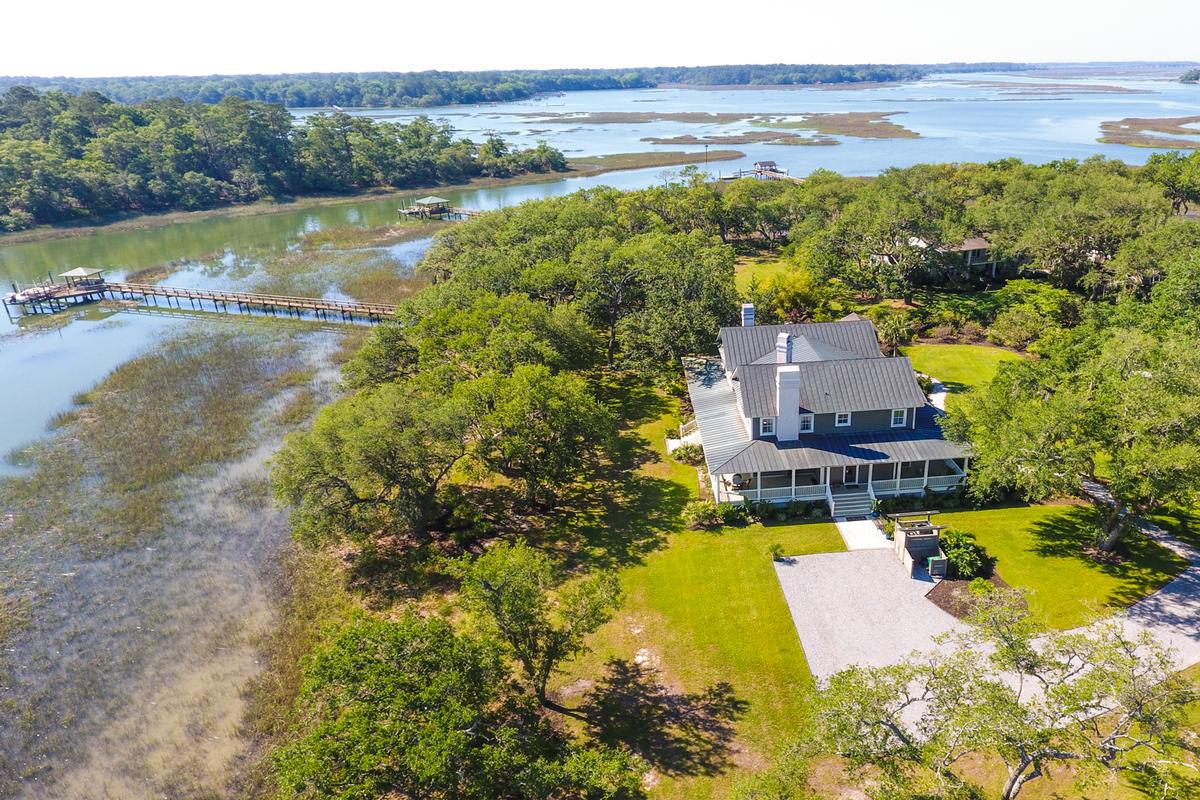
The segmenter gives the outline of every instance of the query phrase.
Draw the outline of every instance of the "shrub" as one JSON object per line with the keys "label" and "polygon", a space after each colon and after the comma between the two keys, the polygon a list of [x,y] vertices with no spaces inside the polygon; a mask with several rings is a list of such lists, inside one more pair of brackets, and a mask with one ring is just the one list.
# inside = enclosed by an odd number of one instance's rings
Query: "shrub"
{"label": "shrub", "polygon": [[1025,349],[1043,333],[1053,322],[1031,305],[1021,304],[1010,307],[997,316],[987,333],[988,339],[1004,346],[1021,349]]}
{"label": "shrub", "polygon": [[953,529],[943,530],[940,537],[941,550],[945,553],[948,563],[948,576],[952,578],[966,579],[989,576],[992,570],[992,563],[984,548],[977,543],[971,534]]}
{"label": "shrub", "polygon": [[925,395],[928,398],[932,391],[934,381],[930,376],[922,374],[917,374],[917,381],[922,391]]}
{"label": "shrub", "polygon": [[799,500],[792,500],[787,505],[787,514],[788,518],[801,518],[807,515],[810,506],[807,502]]}
{"label": "shrub", "polygon": [[811,519],[815,519],[829,516],[828,506],[826,501],[816,501],[810,505],[808,512],[808,517]]}
{"label": "shrub", "polygon": [[740,504],[726,503],[718,503],[716,507],[717,514],[723,524],[727,526],[740,525],[746,524],[749,520],[749,512],[745,505]]}
{"label": "shrub", "polygon": [[774,560],[780,560],[784,555],[784,546],[780,543],[774,543],[767,549],[773,561]]}
{"label": "shrub", "polygon": [[671,455],[675,460],[688,465],[696,466],[704,462],[704,457],[702,445],[692,443],[685,443],[676,448]]}
{"label": "shrub", "polygon": [[985,578],[981,577],[976,577],[971,580],[968,585],[968,591],[974,596],[979,597],[990,594],[996,590],[995,585]]}
{"label": "shrub", "polygon": [[683,519],[686,526],[692,530],[718,526],[722,524],[722,519],[717,506],[710,501],[699,500],[690,502],[683,508]]}

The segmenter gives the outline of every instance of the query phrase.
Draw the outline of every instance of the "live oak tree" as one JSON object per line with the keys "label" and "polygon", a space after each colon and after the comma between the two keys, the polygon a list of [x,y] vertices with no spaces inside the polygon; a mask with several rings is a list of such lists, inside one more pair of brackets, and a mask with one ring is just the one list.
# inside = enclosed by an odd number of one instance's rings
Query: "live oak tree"
{"label": "live oak tree", "polygon": [[561,712],[570,710],[549,699],[547,692],[548,680],[566,662],[588,650],[584,639],[609,619],[619,605],[621,594],[615,572],[594,572],[560,586],[556,576],[555,565],[549,556],[522,543],[495,545],[476,559],[460,564],[464,600],[468,607],[482,614],[515,659],[534,694],[543,706]]}
{"label": "live oak tree", "polygon": [[375,800],[380,797],[443,800],[540,800],[553,797],[568,800],[614,800],[642,797],[638,767],[629,756],[612,749],[575,743],[544,719],[532,699],[513,684],[499,648],[485,639],[456,632],[447,622],[406,615],[395,621],[367,618],[352,621],[321,645],[307,662],[297,707],[302,735],[274,753],[273,762],[278,783],[285,797],[330,800]]}
{"label": "live oak tree", "polygon": [[998,755],[1006,768],[999,798],[1013,800],[1027,784],[1059,765],[1072,764],[1082,779],[1103,773],[1136,772],[1163,786],[1200,770],[1196,749],[1182,733],[1188,704],[1197,698],[1196,688],[1175,673],[1171,653],[1148,634],[1129,637],[1118,623],[1105,624],[1082,633],[1043,631],[1029,619],[1016,592],[995,591],[978,596],[968,632],[941,639],[934,650],[889,667],[850,667],[825,680],[815,705],[813,746],[844,757],[852,769],[875,767],[883,779],[878,796],[895,798],[976,796],[975,790],[955,771],[965,758]]}
{"label": "live oak tree", "polygon": [[1141,177],[1162,187],[1163,194],[1171,201],[1173,209],[1178,213],[1187,213],[1192,204],[1200,203],[1200,153],[1194,152],[1187,154],[1177,151],[1151,154],[1140,174]]}
{"label": "live oak tree", "polygon": [[1200,342],[1184,336],[1159,337],[1136,329],[1106,329],[1100,338],[1070,356],[1078,362],[1066,365],[1049,353],[1041,361],[1006,364],[991,383],[955,404],[943,425],[951,438],[970,443],[973,451],[971,491],[982,496],[1013,488],[1029,500],[1078,493],[1081,479],[1094,474],[1096,459],[1104,458],[1114,503],[1106,509],[1098,547],[1111,551],[1134,518],[1173,503],[1189,507],[1200,501]]}
{"label": "live oak tree", "polygon": [[464,386],[474,405],[487,410],[477,418],[477,458],[487,470],[497,472],[523,485],[526,502],[552,505],[558,492],[584,476],[606,456],[617,432],[615,418],[594,397],[583,378],[567,373],[554,374],[544,365],[520,365],[510,375],[492,374]]}
{"label": "live oak tree", "polygon": [[275,460],[271,478],[276,498],[290,505],[293,534],[309,543],[345,539],[369,547],[381,535],[411,536],[420,544],[429,542],[429,524],[438,512],[438,495],[451,473],[470,451],[472,423],[480,412],[459,393],[446,393],[426,380],[413,379],[381,385],[337,401],[320,410],[310,430],[291,434]]}
{"label": "live oak tree", "polygon": [[343,370],[348,383],[356,389],[424,372],[436,372],[446,381],[476,378],[488,373],[510,374],[520,365],[544,365],[553,371],[586,369],[598,363],[601,342],[578,309],[570,305],[552,307],[521,294],[498,295],[453,284],[443,284],[425,290],[399,305],[395,318],[376,326]]}

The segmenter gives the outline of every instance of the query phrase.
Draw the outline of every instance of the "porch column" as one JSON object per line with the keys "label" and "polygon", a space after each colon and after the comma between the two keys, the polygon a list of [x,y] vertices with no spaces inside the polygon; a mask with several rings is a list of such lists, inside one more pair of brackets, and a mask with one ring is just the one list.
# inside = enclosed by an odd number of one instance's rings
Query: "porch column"
{"label": "porch column", "polygon": [[796,480],[795,469],[789,470],[791,479],[791,497],[795,500]]}
{"label": "porch column", "polygon": [[924,474],[923,479],[923,488],[927,488],[928,484],[929,462],[928,458],[925,462]]}
{"label": "porch column", "polygon": [[867,485],[870,490],[873,478],[873,463],[868,464],[868,478]]}

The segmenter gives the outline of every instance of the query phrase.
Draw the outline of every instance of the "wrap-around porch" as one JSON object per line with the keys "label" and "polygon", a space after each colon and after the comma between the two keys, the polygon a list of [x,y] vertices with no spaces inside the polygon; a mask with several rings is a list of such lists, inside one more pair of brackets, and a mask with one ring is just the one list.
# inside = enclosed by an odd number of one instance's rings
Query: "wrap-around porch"
{"label": "wrap-around porch", "polygon": [[772,501],[777,502],[826,500],[832,503],[836,495],[866,495],[870,498],[948,490],[965,484],[969,458],[897,462],[871,462],[851,465],[717,475],[713,476],[713,491],[718,502]]}

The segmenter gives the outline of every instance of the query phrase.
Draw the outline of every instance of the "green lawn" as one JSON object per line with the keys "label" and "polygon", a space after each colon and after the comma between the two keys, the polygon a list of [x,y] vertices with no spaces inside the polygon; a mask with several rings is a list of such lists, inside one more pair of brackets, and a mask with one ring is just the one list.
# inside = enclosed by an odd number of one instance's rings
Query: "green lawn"
{"label": "green lawn", "polygon": [[961,392],[981,386],[991,380],[1001,363],[1020,359],[1020,354],[999,348],[982,345],[944,344],[918,344],[901,348],[902,354],[910,358],[915,369],[941,381],[953,392]]}
{"label": "green lawn", "polygon": [[[619,674],[626,683],[637,662],[656,666],[660,683],[684,706],[711,692],[737,707],[723,756],[704,759],[709,733],[681,726],[678,743],[658,746],[667,764],[653,764],[663,777],[652,795],[657,798],[694,798],[725,797],[741,774],[738,767],[761,766],[802,726],[812,679],[768,551],[777,542],[791,555],[844,550],[844,544],[834,525],[828,522],[727,528],[717,531],[676,530],[656,549],[620,572],[626,598],[616,617],[592,638],[593,652],[577,661],[557,682],[558,687],[585,686],[580,680],[611,686]],[[669,413],[636,428],[655,455],[639,469],[645,477],[684,485],[693,497],[696,485],[695,469],[680,466],[665,456],[661,440],[674,425]],[[569,703],[578,704],[583,698],[568,691]],[[674,759],[686,761],[686,767],[670,768]]]}
{"label": "green lawn", "polygon": [[1029,606],[1034,617],[1047,626],[1063,629],[1074,627],[1125,606],[1157,590],[1186,567],[1184,560],[1144,537],[1131,537],[1124,545],[1120,563],[1100,563],[1084,555],[1083,548],[1092,539],[1096,524],[1095,511],[1087,506],[1032,506],[940,514],[936,522],[974,534],[978,542],[995,558],[998,574],[1009,584],[1029,591]]}
{"label": "green lawn", "polygon": [[756,277],[760,285],[773,275],[786,272],[792,268],[791,264],[784,260],[772,257],[760,256],[739,257],[735,267],[735,285],[740,294],[745,294],[748,290],[751,280]]}

